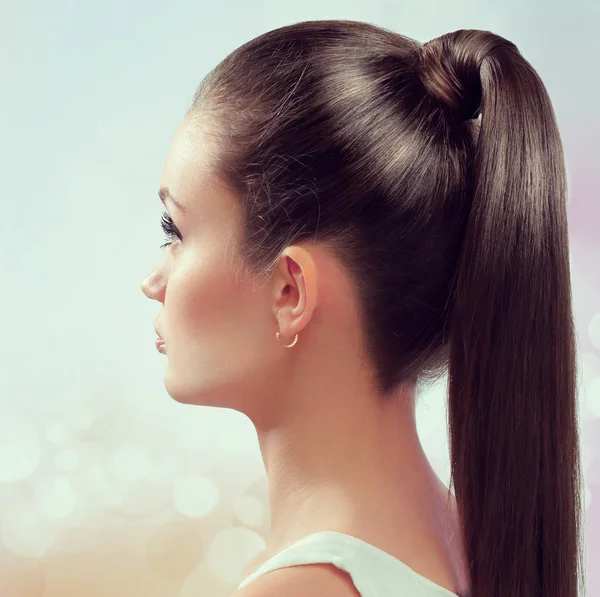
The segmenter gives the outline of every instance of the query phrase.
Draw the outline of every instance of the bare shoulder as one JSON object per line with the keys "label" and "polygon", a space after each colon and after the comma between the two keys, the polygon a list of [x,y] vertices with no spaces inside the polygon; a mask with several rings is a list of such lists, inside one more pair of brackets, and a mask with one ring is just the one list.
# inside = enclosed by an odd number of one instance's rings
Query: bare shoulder
{"label": "bare shoulder", "polygon": [[331,564],[325,563],[319,564],[309,564],[287,567],[271,571],[259,577],[252,582],[234,592],[231,597],[313,597],[317,595],[328,595],[328,597],[360,597],[360,593],[355,587],[348,573]]}

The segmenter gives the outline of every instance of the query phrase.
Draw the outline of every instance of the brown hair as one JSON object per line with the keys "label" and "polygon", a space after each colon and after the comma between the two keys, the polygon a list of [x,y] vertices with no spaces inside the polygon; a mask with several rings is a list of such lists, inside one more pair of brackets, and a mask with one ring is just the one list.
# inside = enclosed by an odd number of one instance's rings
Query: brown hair
{"label": "brown hair", "polygon": [[577,597],[578,582],[584,584],[581,524],[582,497],[576,391],[576,361],[566,214],[566,175],[562,145],[550,99],[538,75],[512,42],[485,30],[458,30],[423,44],[388,30],[358,21],[305,21],[262,34],[232,52],[203,79],[189,112],[208,124],[220,148],[215,159],[216,174],[239,194],[244,224],[240,253],[253,272],[267,273],[287,245],[310,240],[330,246],[355,282],[364,326],[365,349],[377,372],[376,387],[385,396],[399,384],[436,380],[448,370],[451,477],[463,527],[473,597]]}

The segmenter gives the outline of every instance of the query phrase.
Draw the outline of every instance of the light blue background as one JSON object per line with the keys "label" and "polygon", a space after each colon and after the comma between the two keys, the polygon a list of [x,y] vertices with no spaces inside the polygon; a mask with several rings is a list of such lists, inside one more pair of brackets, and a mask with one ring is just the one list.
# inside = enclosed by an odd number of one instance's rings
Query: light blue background
{"label": "light blue background", "polygon": [[[154,466],[169,439],[153,432],[158,422],[168,421],[172,467],[163,477],[164,503],[147,506],[154,512],[171,509],[192,518],[172,487],[200,471],[179,466],[182,459],[214,459],[219,471],[205,472],[219,489],[231,484],[231,500],[239,499],[251,485],[265,480],[253,430],[246,419],[231,411],[189,408],[173,402],[163,389],[164,357],[155,351],[153,323],[161,307],[142,296],[139,283],[159,259],[161,205],[157,193],[162,166],[173,135],[202,77],[235,47],[265,31],[296,21],[331,18],[365,20],[424,41],[459,28],[488,29],[513,41],[541,75],[553,100],[564,142],[569,173],[573,279],[582,368],[581,419],[586,478],[588,562],[600,560],[600,251],[599,151],[600,123],[597,106],[600,95],[600,3],[591,0],[570,2],[532,0],[474,1],[306,0],[296,4],[274,0],[209,2],[100,2],[0,0],[0,204],[2,341],[0,345],[0,513],[0,575],[15,555],[28,556],[46,557],[58,548],[69,525],[98,520],[104,503],[81,481],[85,461],[107,470],[113,491],[120,493],[112,465]],[[424,445],[443,477],[448,471],[442,386],[423,397],[418,413]],[[67,514],[51,518],[44,540],[33,535],[23,539],[19,512],[40,518],[49,503]],[[592,566],[588,572],[588,595],[600,594],[600,571]],[[99,426],[113,431],[100,436],[93,459],[89,454],[89,432]],[[161,595],[193,592],[188,579],[179,593],[174,586],[161,585]],[[69,594],[69,583],[52,585],[45,579],[47,593]],[[259,535],[268,516],[265,511],[254,525]],[[138,460],[122,454],[131,441]],[[133,421],[130,432],[122,430],[123,421]],[[197,580],[194,589],[205,589],[205,581]],[[246,514],[237,520],[251,527]]]}

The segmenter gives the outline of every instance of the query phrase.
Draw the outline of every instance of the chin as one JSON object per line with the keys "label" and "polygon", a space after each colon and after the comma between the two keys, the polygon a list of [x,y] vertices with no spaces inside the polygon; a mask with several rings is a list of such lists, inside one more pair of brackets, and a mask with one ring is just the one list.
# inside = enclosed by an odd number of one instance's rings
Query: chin
{"label": "chin", "polygon": [[201,383],[197,378],[193,380],[186,380],[172,373],[166,372],[164,382],[166,391],[173,400],[181,404],[236,409],[236,397],[238,402],[242,395],[232,393],[231,388],[227,387],[222,384],[214,384]]}

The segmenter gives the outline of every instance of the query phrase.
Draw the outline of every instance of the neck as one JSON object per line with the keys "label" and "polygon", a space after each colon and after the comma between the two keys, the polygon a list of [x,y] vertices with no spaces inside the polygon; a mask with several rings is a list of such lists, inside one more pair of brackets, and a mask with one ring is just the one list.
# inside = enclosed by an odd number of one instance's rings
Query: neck
{"label": "neck", "polygon": [[257,430],[262,455],[268,477],[271,521],[271,536],[266,551],[278,551],[311,533],[323,530],[331,530],[368,537],[379,527],[378,513],[381,513],[381,528],[377,531],[397,536],[398,532],[409,533],[418,526],[421,531],[424,526],[433,533],[439,525],[439,499],[445,488],[428,462],[417,434],[414,406],[414,393],[403,390],[401,395],[383,399],[357,388],[345,394],[311,400],[309,407],[298,409],[277,426],[267,430]]}

